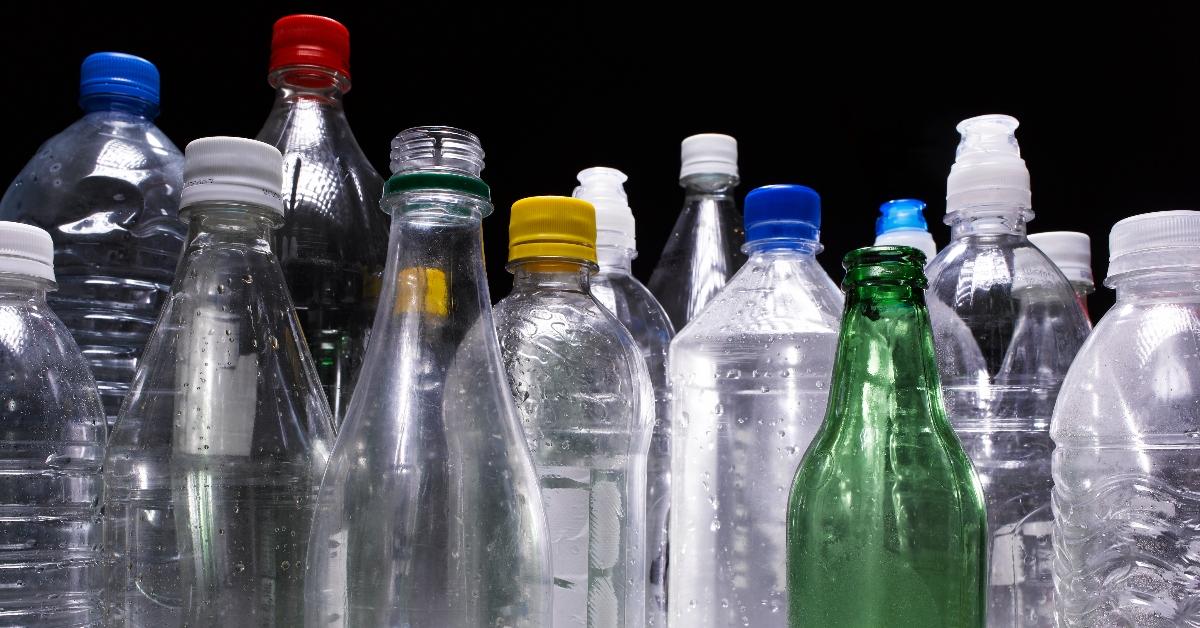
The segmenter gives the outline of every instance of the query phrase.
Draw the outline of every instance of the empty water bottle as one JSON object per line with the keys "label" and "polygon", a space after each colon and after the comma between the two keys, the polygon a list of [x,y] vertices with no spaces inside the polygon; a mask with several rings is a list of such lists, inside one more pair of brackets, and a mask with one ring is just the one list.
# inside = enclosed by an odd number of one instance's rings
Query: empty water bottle
{"label": "empty water bottle", "polygon": [[47,292],[54,289],[53,246],[50,236],[39,227],[0,221],[0,452],[0,588],[0,623],[6,626],[99,627],[101,574],[99,569],[101,473],[106,430],[102,406],[86,363],[65,326],[46,304]]}
{"label": "empty water bottle", "polygon": [[88,56],[82,65],[79,101],[86,115],[63,131],[45,142],[14,180],[0,202],[0,219],[35,224],[52,234],[59,291],[50,295],[50,304],[71,331],[92,368],[111,425],[129,388],[140,354],[170,289],[185,231],[177,215],[182,182],[182,154],[152,122],[159,110],[159,73],[147,60],[120,53],[98,53]]}
{"label": "empty water bottle", "polygon": [[1086,233],[1065,231],[1030,234],[1028,239],[1052,260],[1067,278],[1074,290],[1081,308],[1089,319],[1087,303],[1088,296],[1095,292],[1095,288],[1091,263],[1090,237]]}
{"label": "empty water bottle", "polygon": [[1200,211],[1171,211],[1139,215],[1117,222],[1110,234],[1110,264],[1106,285],[1116,290],[1116,304],[1102,317],[1068,372],[1054,411],[1051,433],[1057,446],[1053,461],[1057,604],[1058,625],[1067,628],[1122,626],[1166,628],[1200,625],[1197,579],[1200,569],[1200,353]]}

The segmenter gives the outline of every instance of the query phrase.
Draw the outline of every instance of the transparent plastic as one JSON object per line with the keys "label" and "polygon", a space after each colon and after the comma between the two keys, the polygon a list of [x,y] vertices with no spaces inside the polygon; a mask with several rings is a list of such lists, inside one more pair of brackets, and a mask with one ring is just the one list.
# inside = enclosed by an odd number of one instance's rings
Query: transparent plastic
{"label": "transparent plastic", "polygon": [[50,233],[55,245],[55,269],[59,288],[48,301],[72,333],[91,366],[111,427],[132,380],[143,348],[169,292],[186,231],[177,215],[182,183],[182,154],[152,121],[157,107],[135,99],[91,98],[85,116],[45,142],[12,182],[0,202],[0,219],[37,225]]}
{"label": "transparent plastic", "polygon": [[781,628],[787,625],[785,526],[789,490],[801,459],[824,417],[843,304],[841,292],[815,259],[821,245],[809,240],[767,240],[748,243],[749,261],[696,319],[676,336],[671,346],[668,364],[672,393],[672,466],[669,576],[670,624],[692,628]]}
{"label": "transparent plastic", "polygon": [[0,273],[0,434],[0,605],[4,626],[100,627],[101,623],[99,550],[101,531],[99,520],[102,485],[101,466],[105,448],[105,424],[103,408],[90,372],[68,330],[47,305],[46,294],[53,286],[52,282]]}
{"label": "transparent plastic", "polygon": [[[464,178],[477,190],[479,169],[446,169],[435,176],[416,169],[417,185],[398,175],[390,181],[406,190],[389,192],[383,204],[393,215],[384,285],[360,381],[338,438],[321,490],[310,546],[307,627],[382,628],[539,628],[550,625],[551,591],[548,536],[536,477],[504,376],[483,265],[481,221],[492,209],[487,198],[461,189]],[[396,141],[423,138],[468,138],[482,166],[482,151],[473,135],[456,129],[426,127],[407,130]]]}
{"label": "transparent plastic", "polygon": [[1116,290],[1116,304],[1100,320],[1066,376],[1054,413],[1051,433],[1057,446],[1053,460],[1057,605],[1058,625],[1064,628],[1132,626],[1154,628],[1200,625],[1200,605],[1197,601],[1200,548],[1200,328],[1200,249],[1193,249],[1187,259],[1172,267],[1161,250],[1152,252],[1158,266],[1110,277],[1108,284]]}
{"label": "transparent plastic", "polygon": [[685,190],[685,203],[647,285],[668,314],[676,330],[680,330],[706,306],[745,262],[746,258],[741,249],[745,237],[742,218],[733,195],[739,178],[726,174],[695,174],[682,178],[681,183]]}
{"label": "transparent plastic", "polygon": [[632,275],[631,264],[634,252],[626,248],[600,245],[598,249],[599,270],[591,279],[591,294],[620,321],[631,334],[645,361],[654,396],[655,418],[653,433],[647,457],[647,491],[646,522],[647,574],[646,591],[647,626],[662,628],[666,626],[668,525],[670,498],[671,433],[670,398],[666,367],[669,344],[675,332],[665,311],[645,286]]}
{"label": "transparent plastic", "polygon": [[343,107],[343,96],[350,86],[348,77],[316,66],[289,66],[271,73],[269,82],[277,90],[275,104],[257,139],[277,147],[284,156],[284,201],[287,215],[283,226],[275,232],[274,241],[301,324],[331,408],[339,425],[344,417],[369,338],[387,249],[387,216],[378,208],[384,182],[362,152],[349,126]]}
{"label": "transparent plastic", "polygon": [[985,493],[990,539],[988,626],[1005,628],[1053,626],[1052,532],[1049,419],[1065,373],[1090,329],[1070,284],[1054,264],[1026,238],[1025,223],[1032,213],[1025,209],[1001,206],[965,209],[949,216],[953,241],[928,266],[929,285],[927,293],[947,414],[978,474]]}
{"label": "transparent plastic", "polygon": [[514,276],[514,290],[496,305],[496,325],[508,378],[539,478],[551,537],[554,581],[554,627],[612,626],[641,627],[645,622],[645,590],[646,460],[653,429],[653,394],[643,355],[624,326],[590,294],[590,262],[533,260],[510,263]]}
{"label": "transparent plastic", "polygon": [[176,280],[109,443],[105,469],[104,529],[106,576],[105,607],[107,626],[160,628],[164,626],[302,626],[304,563],[315,495],[333,440],[332,418],[288,294],[280,264],[270,248],[270,230],[278,225],[278,215],[268,208],[211,203],[187,208],[191,228]]}

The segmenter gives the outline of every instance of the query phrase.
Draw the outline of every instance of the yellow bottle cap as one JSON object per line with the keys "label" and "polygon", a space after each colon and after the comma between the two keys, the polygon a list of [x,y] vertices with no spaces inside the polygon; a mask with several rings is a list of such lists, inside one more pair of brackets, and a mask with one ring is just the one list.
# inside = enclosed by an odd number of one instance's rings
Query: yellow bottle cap
{"label": "yellow bottle cap", "polygon": [[448,314],[449,301],[448,288],[444,271],[436,268],[411,267],[400,270],[393,312],[397,314],[404,312],[421,312],[437,317],[445,318]]}
{"label": "yellow bottle cap", "polygon": [[521,199],[512,205],[509,229],[509,261],[533,258],[562,258],[597,263],[595,210],[592,204],[577,198],[554,196],[540,196]]}

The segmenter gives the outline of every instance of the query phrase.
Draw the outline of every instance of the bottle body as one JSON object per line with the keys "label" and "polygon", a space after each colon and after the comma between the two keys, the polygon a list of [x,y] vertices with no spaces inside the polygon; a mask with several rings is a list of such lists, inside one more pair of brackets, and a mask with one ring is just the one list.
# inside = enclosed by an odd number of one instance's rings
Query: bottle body
{"label": "bottle body", "polygon": [[48,231],[54,239],[58,290],[50,295],[50,303],[72,334],[91,366],[111,427],[132,380],[143,348],[169,292],[186,230],[177,215],[182,184],[182,154],[148,117],[137,112],[104,109],[91,112],[43,144],[8,189],[0,203],[0,219],[34,224]]}
{"label": "bottle body", "polygon": [[103,410],[93,379],[70,333],[46,303],[46,283],[4,275],[0,281],[0,369],[5,375],[0,386],[5,453],[0,459],[4,479],[0,483],[2,523],[0,529],[1,605],[8,625],[82,627],[100,626],[100,527],[98,523],[106,429]]}
{"label": "bottle body", "polygon": [[815,260],[815,242],[801,252],[770,249],[755,253],[705,311],[672,341],[668,365],[672,390],[672,484],[670,538],[670,625],[719,628],[749,625],[766,628],[786,626],[785,523],[788,490],[803,454],[824,417],[842,304],[840,292]]}

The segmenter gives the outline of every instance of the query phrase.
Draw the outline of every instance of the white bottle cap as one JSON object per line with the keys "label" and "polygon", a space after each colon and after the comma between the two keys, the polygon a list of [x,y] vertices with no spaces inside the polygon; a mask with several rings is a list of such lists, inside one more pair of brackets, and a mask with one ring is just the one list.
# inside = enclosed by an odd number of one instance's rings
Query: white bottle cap
{"label": "white bottle cap", "polygon": [[680,179],[695,174],[724,174],[738,177],[737,156],[737,141],[731,136],[721,134],[710,133],[690,136],[681,142],[681,166]]}
{"label": "white bottle cap", "polygon": [[932,235],[927,231],[919,229],[895,229],[875,236],[874,246],[906,246],[918,249],[925,255],[927,265],[936,256],[937,248]]}
{"label": "white bottle cap", "polygon": [[1090,237],[1085,233],[1066,231],[1056,231],[1031,234],[1028,239],[1047,256],[1060,269],[1071,283],[1084,283],[1090,286],[1094,286],[1091,262]]}
{"label": "white bottle cap", "polygon": [[284,204],[281,196],[283,159],[281,153],[275,147],[255,140],[233,137],[209,137],[191,141],[185,149],[184,172],[184,187],[181,197],[181,209],[204,202],[224,202],[249,204],[268,208],[282,216],[284,212]]}
{"label": "white bottle cap", "polygon": [[592,167],[579,172],[577,176],[580,185],[575,188],[572,195],[576,198],[588,201],[595,207],[596,213],[597,247],[609,246],[636,251],[635,220],[622,184],[629,178],[619,170],[605,167]]}
{"label": "white bottle cap", "polygon": [[53,259],[54,255],[52,237],[43,229],[30,225],[20,223],[0,221],[0,273],[25,276],[55,282]]}
{"label": "white bottle cap", "polygon": [[1200,212],[1185,210],[1146,213],[1126,218],[1114,224],[1109,237],[1109,271],[1105,283],[1111,287],[1113,277],[1134,271],[1176,267],[1200,267]]}
{"label": "white bottle cap", "polygon": [[1032,218],[1029,172],[1020,154],[1015,132],[1019,123],[1015,118],[1005,115],[982,115],[962,121],[956,128],[962,137],[956,151],[956,159],[947,180],[947,214],[974,207],[994,209],[998,206],[1025,210],[1027,220]]}

